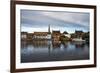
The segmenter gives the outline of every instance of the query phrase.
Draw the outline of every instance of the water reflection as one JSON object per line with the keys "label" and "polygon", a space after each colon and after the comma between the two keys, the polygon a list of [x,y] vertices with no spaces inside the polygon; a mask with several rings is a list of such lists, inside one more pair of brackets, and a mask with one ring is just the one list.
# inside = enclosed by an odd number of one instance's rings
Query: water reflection
{"label": "water reflection", "polygon": [[25,63],[28,62],[35,62],[50,61],[56,61],[71,60],[82,60],[89,59],[89,45],[87,43],[83,42],[62,42],[64,43],[58,42],[53,42],[49,40],[35,40],[33,41],[21,41],[21,62]]}

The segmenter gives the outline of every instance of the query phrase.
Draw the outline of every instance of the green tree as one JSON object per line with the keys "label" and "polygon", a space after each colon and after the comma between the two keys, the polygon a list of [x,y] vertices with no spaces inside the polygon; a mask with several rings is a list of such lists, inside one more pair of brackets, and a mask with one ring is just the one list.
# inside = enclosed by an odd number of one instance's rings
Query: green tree
{"label": "green tree", "polygon": [[68,41],[69,39],[69,38],[63,35],[60,36],[60,41],[65,42],[63,41]]}
{"label": "green tree", "polygon": [[85,33],[84,34],[82,37],[83,40],[87,40],[85,41],[89,43],[89,32]]}

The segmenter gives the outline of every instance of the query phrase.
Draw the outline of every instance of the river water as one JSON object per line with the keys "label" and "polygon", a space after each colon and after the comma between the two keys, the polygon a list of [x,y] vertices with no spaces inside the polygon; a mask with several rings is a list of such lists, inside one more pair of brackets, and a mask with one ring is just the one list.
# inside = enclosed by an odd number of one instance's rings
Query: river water
{"label": "river water", "polygon": [[88,44],[84,42],[67,42],[61,43],[57,42],[53,42],[49,40],[43,40],[39,41],[41,40],[38,40],[34,41],[21,41],[21,63],[25,63],[36,62],[40,62],[55,61],[62,61],[66,60],[64,61],[77,60],[85,60],[89,59],[89,44]]}

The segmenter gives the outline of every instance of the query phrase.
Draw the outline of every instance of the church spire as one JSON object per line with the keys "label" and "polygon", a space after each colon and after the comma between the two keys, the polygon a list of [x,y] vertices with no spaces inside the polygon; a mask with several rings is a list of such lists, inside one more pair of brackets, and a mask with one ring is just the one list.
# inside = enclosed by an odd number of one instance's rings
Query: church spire
{"label": "church spire", "polygon": [[48,30],[49,35],[51,33],[50,30],[50,25],[49,23]]}

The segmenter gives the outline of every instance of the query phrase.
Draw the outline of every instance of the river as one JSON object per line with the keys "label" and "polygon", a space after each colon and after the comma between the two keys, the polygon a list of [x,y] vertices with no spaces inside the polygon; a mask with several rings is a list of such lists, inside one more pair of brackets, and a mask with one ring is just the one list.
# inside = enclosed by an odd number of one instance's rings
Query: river
{"label": "river", "polygon": [[36,62],[40,62],[55,61],[62,61],[66,60],[64,61],[77,60],[85,60],[89,59],[89,44],[88,44],[84,42],[70,42],[72,41],[61,43],[57,42],[53,42],[49,40],[43,40],[39,41],[41,40],[37,40],[35,41],[21,41],[21,63],[25,63]]}

